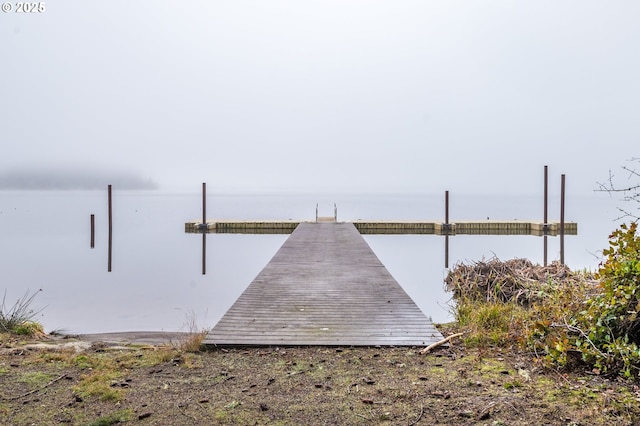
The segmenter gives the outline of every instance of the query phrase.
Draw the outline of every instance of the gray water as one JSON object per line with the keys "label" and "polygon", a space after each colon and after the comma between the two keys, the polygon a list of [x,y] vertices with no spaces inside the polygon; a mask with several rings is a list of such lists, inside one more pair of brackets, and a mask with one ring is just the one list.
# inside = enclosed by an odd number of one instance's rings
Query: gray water
{"label": "gray water", "polygon": [[[267,263],[286,239],[288,235],[252,235],[208,234],[207,239],[207,275],[202,275],[202,235],[184,234],[184,222],[201,218],[201,195],[157,192],[119,191],[113,190],[113,249],[112,272],[107,272],[107,200],[106,191],[0,191],[0,291],[6,290],[6,305],[10,305],[27,291],[43,290],[36,297],[35,307],[45,307],[38,317],[48,331],[55,330],[74,333],[145,330],[181,331],[195,321],[199,327],[212,327]],[[334,202],[338,208],[338,220],[371,219],[442,219],[444,215],[444,194],[378,195],[315,194],[212,195],[208,197],[207,216],[211,219],[282,219],[313,220],[318,203],[320,216],[332,216]],[[376,254],[423,312],[437,322],[450,321],[450,295],[444,291],[444,237],[431,235],[370,235],[365,238]],[[578,222],[578,236],[565,236],[565,261],[573,269],[597,269],[600,251],[607,246],[607,237],[615,228],[619,201],[601,193],[567,198],[566,220]],[[450,237],[450,267],[459,262],[471,262],[496,256],[503,260],[525,256],[536,263],[543,263],[543,238],[533,236],[459,236]],[[451,195],[450,221],[470,219],[541,220],[543,214],[540,196]],[[549,261],[559,259],[559,238],[549,237]],[[96,214],[96,246],[90,250],[90,214]],[[549,220],[559,219],[559,204],[551,199]]]}

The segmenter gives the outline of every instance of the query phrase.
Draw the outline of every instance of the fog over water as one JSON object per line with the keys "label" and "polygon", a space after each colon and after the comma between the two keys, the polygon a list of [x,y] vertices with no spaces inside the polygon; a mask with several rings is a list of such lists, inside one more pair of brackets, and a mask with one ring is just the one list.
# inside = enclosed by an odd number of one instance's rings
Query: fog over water
{"label": "fog over water", "polygon": [[11,170],[0,173],[0,189],[27,190],[103,190],[109,185],[126,190],[156,189],[157,185],[153,180],[140,178],[136,173],[114,171],[81,169],[74,167],[61,169],[48,166],[34,169]]}
{"label": "fog over water", "polygon": [[640,3],[634,0],[505,2],[493,0],[467,2],[407,0],[392,1],[194,0],[179,2],[96,0],[89,6],[70,0],[47,2],[43,13],[0,13],[0,147],[0,171],[15,168],[32,172],[72,166],[132,173],[163,188],[187,190],[206,180],[212,190],[231,192],[414,192],[523,193],[540,180],[542,165],[549,164],[554,183],[563,172],[572,193],[587,193],[630,158],[639,142],[640,58],[638,54]]}
{"label": "fog over water", "polygon": [[[631,157],[638,157],[640,104],[640,2],[633,0],[442,1],[420,0],[281,0],[93,1],[55,0],[36,13],[0,12],[0,276],[14,298],[28,288],[43,288],[46,327],[88,331],[178,328],[189,309],[214,323],[284,241],[284,236],[213,236],[208,239],[209,274],[201,276],[199,242],[183,232],[184,221],[200,218],[199,186],[206,181],[212,203],[208,217],[257,219],[312,218],[317,201],[329,216],[336,201],[341,219],[443,219],[443,193],[451,191],[451,221],[466,219],[542,219],[543,167],[549,165],[550,219],[557,219],[561,174],[567,175],[567,219],[579,222],[579,236],[567,240],[568,264],[593,269],[617,218],[617,197],[594,192],[613,173],[615,184],[625,186],[630,175],[620,170]],[[371,236],[366,239],[422,310],[440,320],[448,318],[442,290],[442,239],[419,236]],[[455,237],[451,241],[452,261],[521,256],[540,262],[540,240],[533,237]],[[106,273],[105,231],[106,187],[114,185],[114,272]],[[88,217],[95,212],[98,231],[96,249],[88,249]]]}

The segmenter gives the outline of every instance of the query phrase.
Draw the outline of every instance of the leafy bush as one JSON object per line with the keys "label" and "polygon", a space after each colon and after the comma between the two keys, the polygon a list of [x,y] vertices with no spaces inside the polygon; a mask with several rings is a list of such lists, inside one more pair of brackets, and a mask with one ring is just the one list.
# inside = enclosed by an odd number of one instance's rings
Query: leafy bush
{"label": "leafy bush", "polygon": [[623,225],[610,236],[610,247],[602,252],[606,257],[598,273],[601,284],[601,292],[587,301],[586,308],[577,314],[573,324],[577,331],[573,343],[582,353],[583,359],[602,371],[619,372],[628,377],[640,377],[640,238],[637,234],[637,222],[630,225]]}
{"label": "leafy bush", "polygon": [[610,235],[609,247],[603,251],[605,258],[593,280],[589,273],[564,272],[559,266],[549,270],[518,260],[505,262],[493,261],[488,263],[480,262],[472,266],[459,265],[446,278],[447,288],[453,291],[456,304],[456,320],[466,333],[465,342],[472,345],[511,345],[527,350],[557,366],[568,367],[578,363],[584,363],[595,371],[632,378],[640,378],[640,239],[637,223],[622,225]]}

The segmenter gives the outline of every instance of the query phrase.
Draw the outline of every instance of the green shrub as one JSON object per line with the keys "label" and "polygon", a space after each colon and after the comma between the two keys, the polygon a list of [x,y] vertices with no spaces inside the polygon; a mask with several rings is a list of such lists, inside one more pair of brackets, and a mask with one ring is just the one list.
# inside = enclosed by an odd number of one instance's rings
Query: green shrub
{"label": "green shrub", "polygon": [[637,235],[637,223],[630,225],[622,225],[610,237],[610,247],[602,252],[606,257],[598,273],[601,284],[601,292],[587,301],[586,308],[577,315],[573,325],[579,330],[574,341],[575,347],[583,353],[583,359],[602,371],[621,372],[625,377],[640,376],[640,319],[638,315],[640,311],[640,239]]}
{"label": "green shrub", "polygon": [[569,367],[577,363],[584,363],[595,371],[632,378],[640,378],[640,241],[637,224],[623,225],[611,234],[608,248],[603,251],[605,257],[595,278],[586,273],[575,273],[556,266],[551,268],[531,265],[520,260],[480,262],[470,266],[462,265],[455,268],[446,279],[447,289],[453,290],[457,323],[466,332],[465,343],[478,346],[491,345],[508,345],[531,351],[541,359],[562,367]]}

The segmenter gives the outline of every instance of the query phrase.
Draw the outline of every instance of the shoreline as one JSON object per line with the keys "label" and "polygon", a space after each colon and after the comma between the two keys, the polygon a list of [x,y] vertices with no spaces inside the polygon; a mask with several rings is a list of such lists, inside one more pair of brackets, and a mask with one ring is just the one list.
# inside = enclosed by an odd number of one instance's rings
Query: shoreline
{"label": "shoreline", "polygon": [[[152,331],[128,331],[126,332],[92,333],[84,334],[61,334],[57,335],[60,339],[75,339],[92,343],[100,342],[112,344],[144,344],[157,345],[168,344],[180,341],[194,333],[184,332]],[[48,335],[46,336],[57,337],[54,335]]]}

